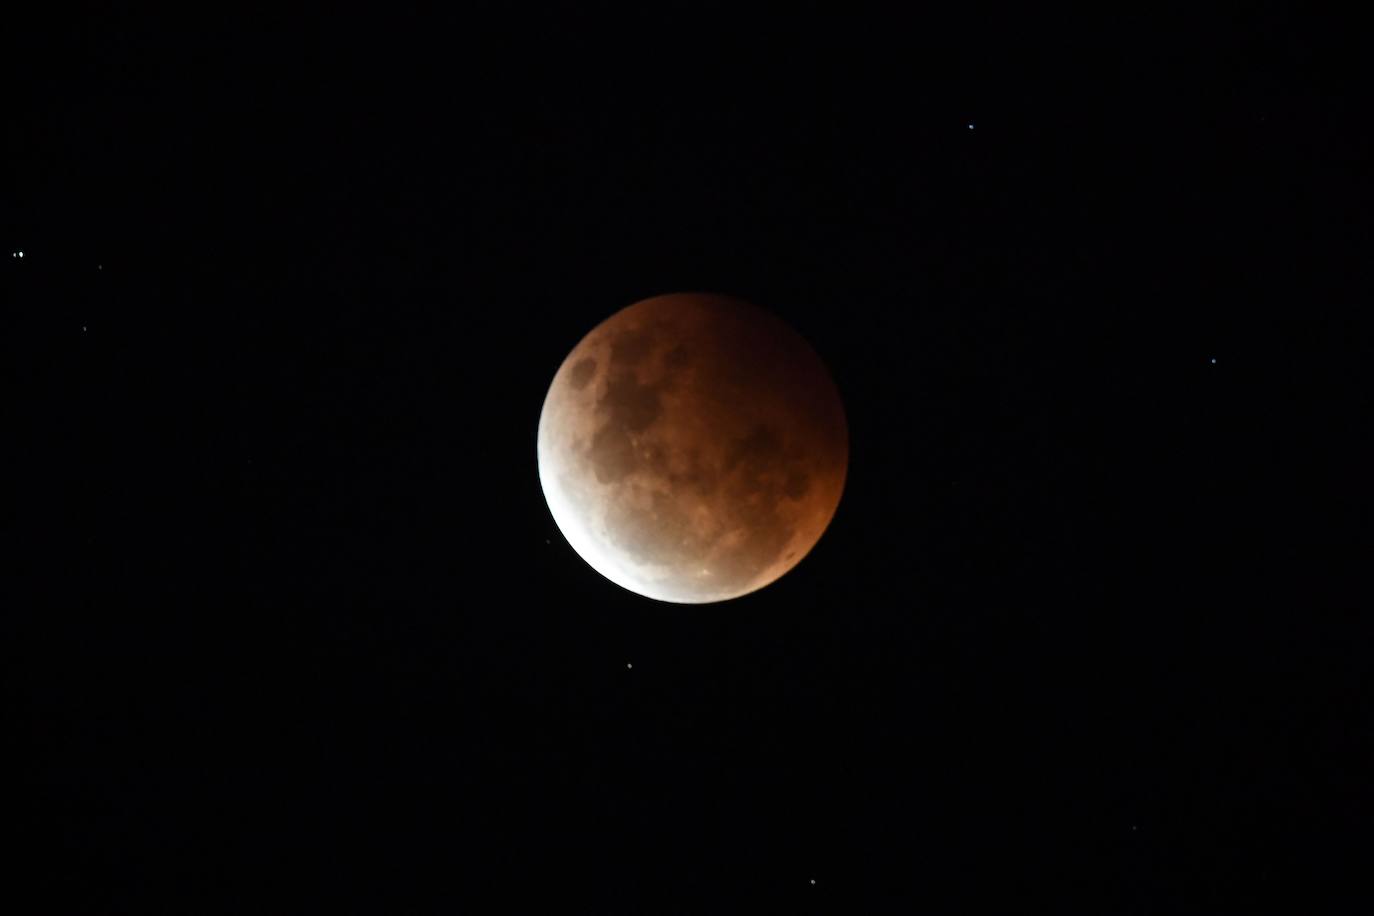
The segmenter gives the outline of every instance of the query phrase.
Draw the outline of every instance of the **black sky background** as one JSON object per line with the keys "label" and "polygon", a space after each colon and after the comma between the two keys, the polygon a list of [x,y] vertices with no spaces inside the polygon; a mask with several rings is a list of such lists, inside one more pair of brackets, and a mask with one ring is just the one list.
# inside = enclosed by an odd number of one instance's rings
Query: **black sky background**
{"label": "black sky background", "polygon": [[[766,16],[695,4],[622,12],[468,4],[448,14],[141,16],[99,9],[54,24],[18,17],[9,32],[3,220],[7,451],[17,460],[5,517],[4,711],[11,791],[5,819],[23,851],[7,863],[5,912],[477,911],[1160,912],[1248,912],[1294,890],[1308,912],[1344,912],[1368,894],[1370,767],[1367,468],[1370,140],[1354,30],[1265,6],[1215,18],[919,10],[876,17],[804,7]],[[678,289],[738,294],[788,319],[827,360],[847,406],[852,441],[847,492],[829,532],[802,565],[768,589],[719,606],[659,605],[603,581],[569,549],[546,510],[535,469],[534,428],[551,374],[578,339],[617,308]]]}

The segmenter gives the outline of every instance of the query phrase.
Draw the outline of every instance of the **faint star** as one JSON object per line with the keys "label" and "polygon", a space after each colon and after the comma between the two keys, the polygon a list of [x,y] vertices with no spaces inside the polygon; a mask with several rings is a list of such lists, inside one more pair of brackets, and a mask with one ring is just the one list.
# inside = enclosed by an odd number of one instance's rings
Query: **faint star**
{"label": "faint star", "polygon": [[814,886],[816,883],[815,879],[811,879],[810,882],[810,884]]}
{"label": "faint star", "polygon": [[88,329],[86,325],[83,325],[81,329],[85,333]]}
{"label": "faint star", "polygon": [[1133,833],[1134,832],[1138,831],[1138,825],[1131,825],[1131,829]]}
{"label": "faint star", "polygon": [[628,668],[626,669],[632,669],[633,667],[632,663],[627,663],[626,667]]}
{"label": "faint star", "polygon": [[972,130],[976,129],[975,128],[975,124],[971,122],[967,124],[967,129]]}

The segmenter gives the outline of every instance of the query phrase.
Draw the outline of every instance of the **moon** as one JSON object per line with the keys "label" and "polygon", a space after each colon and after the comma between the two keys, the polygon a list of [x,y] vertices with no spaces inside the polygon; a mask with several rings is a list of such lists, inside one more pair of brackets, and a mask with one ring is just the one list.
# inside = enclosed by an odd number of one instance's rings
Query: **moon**
{"label": "moon", "polygon": [[540,483],[555,523],[578,555],[606,579],[639,595],[664,602],[699,604],[733,599],[769,585],[795,567],[814,548],[838,509],[848,468],[848,432],[841,398],[821,358],[795,330],[773,315],[741,299],[708,293],[676,293],[645,299],[616,312],[588,333],[561,363],[548,390],[539,419],[537,448]]}

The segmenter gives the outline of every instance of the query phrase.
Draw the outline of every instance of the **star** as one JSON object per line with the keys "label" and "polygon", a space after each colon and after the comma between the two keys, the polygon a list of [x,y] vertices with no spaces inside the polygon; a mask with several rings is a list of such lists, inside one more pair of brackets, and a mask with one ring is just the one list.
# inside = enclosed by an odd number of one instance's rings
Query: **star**
{"label": "star", "polygon": [[1216,358],[1211,358],[1209,363],[1215,365],[1217,362]]}
{"label": "star", "polygon": [[82,331],[85,332],[89,329],[88,328],[85,324],[81,328]]}
{"label": "star", "polygon": [[814,886],[816,883],[815,879],[811,879],[810,882],[810,884]]}
{"label": "star", "polygon": [[626,667],[628,668],[626,669],[632,669],[633,667],[632,663],[627,663]]}
{"label": "star", "polygon": [[20,259],[24,258],[24,253],[21,249],[12,253],[12,257]]}
{"label": "star", "polygon": [[973,130],[975,129],[975,125],[972,121],[967,124],[967,129],[969,130]]}

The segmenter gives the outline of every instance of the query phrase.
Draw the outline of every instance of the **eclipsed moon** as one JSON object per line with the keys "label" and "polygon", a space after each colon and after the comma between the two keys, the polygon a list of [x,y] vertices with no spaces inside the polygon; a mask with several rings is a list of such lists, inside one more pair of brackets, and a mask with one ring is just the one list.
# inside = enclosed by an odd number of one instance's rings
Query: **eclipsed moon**
{"label": "eclipsed moon", "polygon": [[739,597],[768,585],[792,569],[817,543],[838,509],[848,466],[848,436],[843,406],[832,379],[815,351],[789,325],[749,303],[716,294],[682,293],[648,298],[613,314],[578,343],[555,374],[540,415],[537,447],[540,482],[556,524],[580,557],[610,581],[648,598],[677,603],[707,603]]}

